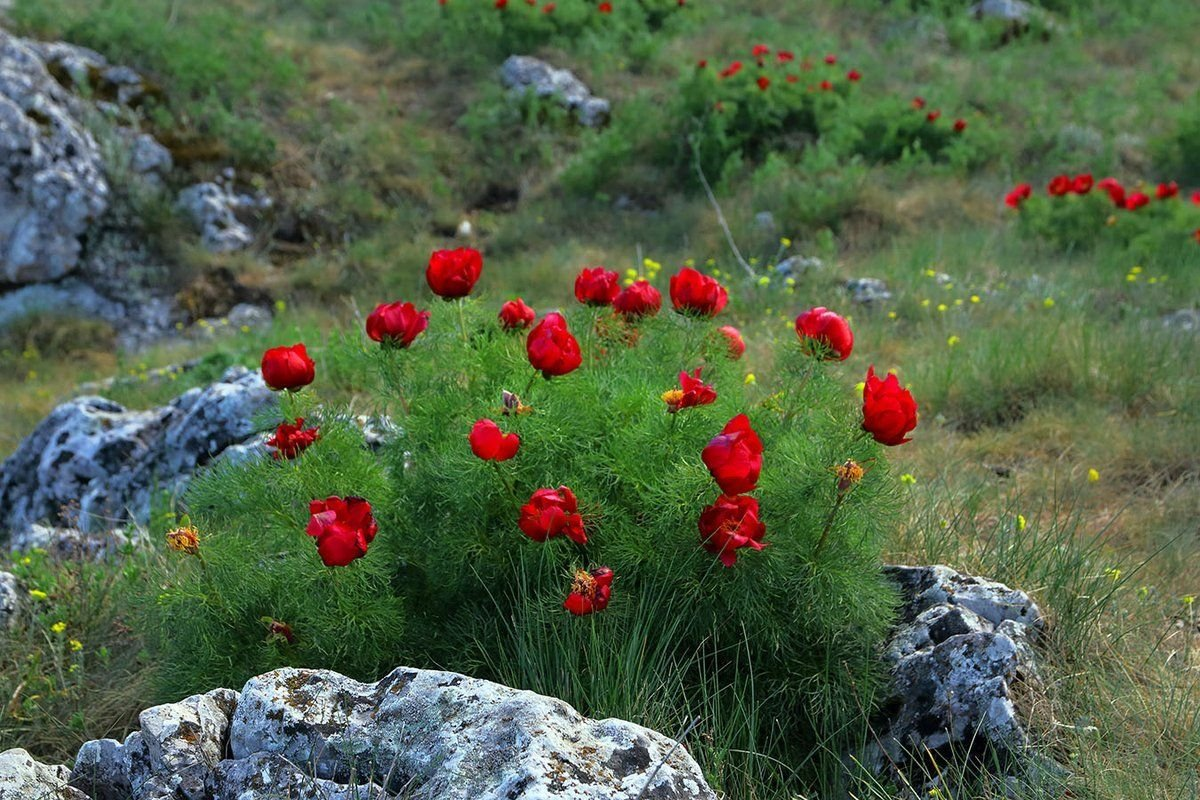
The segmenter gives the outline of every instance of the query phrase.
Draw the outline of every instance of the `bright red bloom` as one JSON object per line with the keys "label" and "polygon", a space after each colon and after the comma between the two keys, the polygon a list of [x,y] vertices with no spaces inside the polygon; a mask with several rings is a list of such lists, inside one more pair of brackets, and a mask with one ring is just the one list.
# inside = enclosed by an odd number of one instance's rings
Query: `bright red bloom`
{"label": "bright red bloom", "polygon": [[771,51],[770,47],[764,44],[755,44],[752,49],[752,55],[757,58],[761,58],[763,56],[768,55]]}
{"label": "bright red bloom", "polygon": [[870,433],[881,444],[895,446],[910,441],[905,435],[915,429],[918,420],[917,405],[909,391],[901,387],[897,377],[891,373],[883,380],[877,379],[872,365],[868,371],[863,394],[863,429]]}
{"label": "bright red bloom", "polygon": [[384,342],[404,348],[408,347],[417,336],[427,329],[430,318],[429,311],[418,311],[412,303],[398,301],[388,304],[379,304],[366,320],[366,332],[371,339],[377,342]]}
{"label": "bright red bloom", "polygon": [[684,370],[679,373],[680,390],[668,390],[661,397],[666,402],[668,412],[673,414],[685,408],[710,404],[716,401],[717,394],[714,388],[700,379],[702,368],[696,368],[691,375]]}
{"label": "bright red bloom", "polygon": [[1171,181],[1168,183],[1158,183],[1156,190],[1156,197],[1160,200],[1164,200],[1178,196],[1179,188],[1176,181]]}
{"label": "bright red bloom", "polygon": [[501,325],[505,330],[516,330],[528,328],[536,318],[536,312],[519,297],[503,304],[498,314]]}
{"label": "bright red bloom", "polygon": [[276,448],[272,456],[277,460],[295,458],[305,449],[316,441],[319,437],[319,428],[315,427],[307,429],[303,429],[304,419],[297,417],[294,423],[282,422],[277,428],[273,436],[264,443],[269,447]]}
{"label": "bright red bloom", "polygon": [[598,7],[598,11],[603,14],[608,14],[612,13],[613,8],[612,3],[605,0],[605,2],[601,2]]}
{"label": "bright red bloom", "polygon": [[571,590],[564,603],[564,608],[578,617],[606,609],[611,597],[611,585],[614,578],[614,572],[609,567],[599,567],[589,572],[582,570],[577,571],[574,577]]}
{"label": "bright red bloom", "polygon": [[1125,190],[1122,186],[1115,178],[1107,177],[1098,182],[1097,187],[1107,193],[1112,203],[1116,206],[1122,208],[1124,207],[1126,194]]}
{"label": "bright red bloom", "polygon": [[482,272],[482,257],[479,251],[472,248],[458,248],[453,250],[440,250],[432,252],[426,272],[427,282],[434,293],[446,299],[460,298],[469,295]]}
{"label": "bright red bloom", "polygon": [[728,422],[720,434],[712,439],[702,452],[702,459],[724,494],[735,495],[751,491],[755,488],[761,471],[763,447],[746,414],[740,414]]}
{"label": "bright red bloom", "polygon": [[527,352],[530,363],[546,377],[559,376],[570,373],[581,365],[582,361],[579,343],[569,331],[564,317],[556,312],[550,312],[530,332],[527,339]]}
{"label": "bright red bloom", "polygon": [[967,123],[964,119],[958,118],[960,119],[956,119],[953,125],[953,130],[958,133],[962,132],[966,129]]}
{"label": "bright red bloom", "polygon": [[824,63],[831,65],[836,64],[837,60],[836,56],[832,54],[827,54],[824,58]]}
{"label": "bright red bloom", "polygon": [[1072,180],[1071,185],[1071,191],[1076,194],[1083,195],[1089,193],[1093,187],[1094,183],[1093,177],[1089,172],[1076,175]]}
{"label": "bright red bloom", "polygon": [[852,82],[857,82],[861,80],[862,74],[856,69],[851,69],[847,74],[847,79]]}
{"label": "bright red bloom", "polygon": [[922,110],[926,107],[926,102],[924,98],[920,96],[915,96],[911,103],[912,107],[917,110]]}
{"label": "bright red bloom", "polygon": [[941,111],[937,109],[931,111],[926,114],[926,120],[931,123],[935,122],[939,119],[941,115]]}
{"label": "bright red bloom", "polygon": [[310,520],[306,528],[307,534],[315,538],[319,555],[326,566],[345,566],[354,560],[365,555],[377,532],[377,524],[373,517],[370,502],[360,497],[342,497],[332,496],[324,500],[313,500],[310,504]]}
{"label": "bright red bloom", "polygon": [[728,292],[717,280],[686,266],[670,278],[669,293],[675,310],[680,313],[711,317],[721,312],[728,303]]}
{"label": "bright red bloom", "polygon": [[658,313],[662,304],[662,295],[653,285],[644,280],[638,280],[621,291],[613,302],[614,309],[627,319],[631,319],[646,316],[652,316]]}
{"label": "bright red bloom", "polygon": [[765,534],[765,526],[759,519],[759,505],[756,499],[747,495],[735,496],[721,495],[716,501],[703,510],[698,520],[698,525],[704,549],[717,556],[726,567],[732,567],[736,562],[738,549],[747,547],[760,551],[765,545],[762,541]]}
{"label": "bright red bloom", "polygon": [[1124,203],[1124,208],[1131,211],[1140,209],[1150,202],[1150,198],[1145,194],[1141,192],[1134,192],[1126,197]]}
{"label": "bright red bloom", "polygon": [[1072,179],[1066,175],[1056,175],[1049,183],[1047,187],[1048,194],[1052,196],[1064,196],[1072,190]]}
{"label": "bright red bloom", "polygon": [[1191,202],[1196,205],[1200,205],[1200,190],[1196,190],[1191,196]]}
{"label": "bright red bloom", "polygon": [[791,51],[781,50],[777,52],[777,59],[779,63],[789,63],[794,61],[795,56]]}
{"label": "bright red bloom", "polygon": [[508,0],[495,0],[494,7],[497,9],[505,9],[507,6]]}
{"label": "bright red bloom", "polygon": [[289,347],[283,346],[269,349],[264,352],[261,363],[261,368],[263,379],[267,386],[273,390],[295,390],[312,383],[315,377],[315,364],[308,355],[304,344],[299,343]]}
{"label": "bright red bloom", "polygon": [[828,80],[822,80],[818,87],[823,91],[829,91],[833,89],[833,84]]}
{"label": "bright red bloom", "polygon": [[742,68],[742,62],[738,61],[734,61],[726,68],[719,73],[719,78],[727,78],[736,75]]}
{"label": "bright red bloom", "polygon": [[728,343],[728,351],[731,359],[737,360],[744,354],[746,347],[744,340],[737,328],[733,326],[723,326],[717,329],[719,334],[725,337]]}
{"label": "bright red bloom", "polygon": [[771,82],[769,78],[765,76],[760,76],[756,81],[758,86],[761,91],[766,91],[770,85]]}
{"label": "bright red bloom", "polygon": [[843,317],[823,307],[816,307],[799,315],[795,321],[795,329],[802,342],[809,341],[823,345],[826,350],[826,360],[846,360],[853,350],[854,337],[851,328]]}
{"label": "bright red bloom", "polygon": [[1018,185],[1005,196],[1005,204],[1011,208],[1019,208],[1020,204],[1031,196],[1032,192],[1032,186],[1026,182]]}
{"label": "bright red bloom", "polygon": [[582,517],[578,512],[577,498],[570,489],[561,485],[557,490],[548,488],[539,489],[532,494],[528,503],[521,507],[518,524],[522,532],[534,541],[543,542],[560,535],[564,535],[579,545],[586,545],[587,539]]}
{"label": "bright red bloom", "polygon": [[514,458],[520,446],[520,437],[514,433],[505,434],[493,420],[484,418],[476,421],[468,436],[469,442],[473,453],[482,460],[499,462]]}
{"label": "bright red bloom", "polygon": [[610,306],[620,291],[619,278],[618,272],[607,270],[603,267],[583,268],[576,278],[574,290],[576,299],[581,303],[592,306]]}

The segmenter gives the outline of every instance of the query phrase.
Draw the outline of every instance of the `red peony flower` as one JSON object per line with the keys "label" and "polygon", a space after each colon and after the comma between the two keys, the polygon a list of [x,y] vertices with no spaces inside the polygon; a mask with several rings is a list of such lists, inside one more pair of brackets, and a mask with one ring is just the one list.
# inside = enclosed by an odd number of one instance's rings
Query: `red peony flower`
{"label": "red peony flower", "polygon": [[1193,236],[1198,245],[1200,243],[1200,228],[1198,228],[1193,232]]}
{"label": "red peony flower", "polygon": [[769,78],[765,76],[761,76],[757,78],[756,82],[758,86],[761,91],[766,91],[769,87],[771,82]]}
{"label": "red peony flower", "polygon": [[916,110],[922,110],[926,107],[926,102],[924,98],[919,96],[913,98],[911,102],[912,107]]}
{"label": "red peony flower", "polygon": [[662,304],[662,295],[653,285],[644,280],[639,280],[621,291],[613,302],[614,309],[628,320],[646,316],[652,316],[658,313]]}
{"label": "red peony flower", "polygon": [[542,9],[542,13],[549,14],[553,13],[556,9],[556,4],[552,2],[545,5]]}
{"label": "red peony flower", "polygon": [[615,574],[609,567],[600,567],[591,571],[578,570],[575,574],[570,592],[564,603],[564,608],[578,617],[606,609],[611,597],[611,585]]}
{"label": "red peony flower", "polygon": [[691,268],[685,267],[670,278],[669,292],[674,308],[678,313],[711,317],[721,312],[728,303],[728,292],[718,281]]}
{"label": "red peony flower", "polygon": [[619,278],[618,272],[607,270],[603,267],[583,268],[575,280],[575,296],[578,301],[587,305],[600,307],[611,305],[620,291]]}
{"label": "red peony flower", "polygon": [[1114,178],[1108,177],[1103,179],[1096,184],[1097,188],[1106,192],[1114,205],[1120,208],[1124,208],[1125,195],[1125,191],[1121,184]]}
{"label": "red peony flower", "polygon": [[863,394],[863,429],[870,433],[881,444],[895,446],[911,441],[905,436],[917,426],[917,405],[909,391],[901,387],[896,376],[890,373],[884,380],[877,379],[872,365],[868,371]]}
{"label": "red peony flower", "polygon": [[1131,211],[1140,209],[1145,206],[1150,202],[1150,198],[1145,194],[1141,192],[1134,192],[1126,197],[1124,203],[1124,208]]}
{"label": "red peony flower", "polygon": [[550,312],[530,332],[527,339],[527,355],[532,366],[542,372],[545,377],[560,376],[570,373],[581,365],[582,359],[578,342],[569,331],[564,317],[556,312]]}
{"label": "red peony flower", "polygon": [[1032,192],[1032,186],[1027,183],[1020,184],[1007,194],[1005,198],[1005,204],[1011,208],[1019,208],[1020,204],[1031,196]]}
{"label": "red peony flower", "polygon": [[273,436],[266,441],[266,445],[275,449],[273,456],[276,460],[287,459],[293,459],[319,438],[319,428],[315,427],[307,429],[303,429],[304,419],[299,417],[293,423],[283,422],[277,428]]}
{"label": "red peony flower", "polygon": [[793,84],[799,82],[799,77],[794,74],[788,74],[785,78],[786,82]]}
{"label": "red peony flower", "polygon": [[474,454],[482,460],[499,462],[508,460],[514,457],[518,451],[520,444],[520,437],[514,433],[505,434],[493,420],[484,418],[476,421],[468,435],[469,443]]}
{"label": "red peony flower", "polygon": [[377,342],[386,343],[404,348],[408,347],[417,336],[427,329],[430,318],[429,311],[418,311],[412,303],[398,301],[388,304],[379,304],[366,320],[366,332],[371,339]]}
{"label": "red peony flower", "polygon": [[940,110],[935,109],[931,111],[926,114],[926,118],[927,122],[931,123],[935,122],[940,118],[941,114]]}
{"label": "red peony flower", "polygon": [[310,520],[306,529],[307,534],[315,538],[319,555],[326,566],[345,566],[354,560],[365,555],[377,532],[377,524],[373,517],[370,502],[360,497],[343,497],[331,496],[324,500],[315,500],[310,503]]}
{"label": "red peony flower", "polygon": [[562,534],[581,546],[587,543],[587,539],[582,518],[578,512],[577,500],[573,492],[565,486],[560,486],[557,490],[548,488],[539,489],[532,494],[528,503],[521,507],[518,524],[522,532],[534,541],[543,542]]}
{"label": "red peony flower", "polygon": [[825,356],[826,360],[846,360],[852,352],[854,340],[851,328],[843,317],[823,307],[816,307],[799,315],[795,321],[795,329],[802,342],[809,341],[820,344],[826,349]]}
{"label": "red peony flower", "polygon": [[1164,200],[1178,196],[1179,190],[1177,182],[1171,181],[1168,183],[1158,183],[1156,190],[1156,198],[1160,200]]}
{"label": "red peony flower", "polygon": [[508,2],[508,0],[495,0],[494,5],[495,9],[506,9]]}
{"label": "red peony flower", "polygon": [[956,133],[960,133],[964,131],[967,127],[967,123],[964,119],[958,118],[960,119],[956,119],[953,125],[953,129]]}
{"label": "red peony flower", "polygon": [[779,63],[789,63],[794,61],[795,56],[791,51],[781,50],[777,52],[777,59]]}
{"label": "red peony flower", "polygon": [[1200,205],[1200,190],[1196,190],[1191,196],[1191,202],[1196,205]]}
{"label": "red peony flower", "polygon": [[852,82],[857,82],[861,80],[862,74],[856,69],[851,69],[847,74],[847,79]]}
{"label": "red peony flower", "polygon": [[823,91],[831,91],[833,88],[833,84],[828,80],[822,80],[819,85],[819,88]]}
{"label": "red peony flower", "polygon": [[756,58],[760,58],[771,53],[770,47],[764,44],[755,44],[752,49],[752,55]]}
{"label": "red peony flower", "polygon": [[824,58],[824,63],[828,65],[833,65],[837,63],[837,57],[832,54],[827,54]]}
{"label": "red peony flower", "polygon": [[759,519],[759,505],[756,499],[747,495],[735,496],[721,495],[716,501],[703,510],[698,520],[698,525],[704,549],[717,556],[726,567],[732,567],[736,562],[738,549],[747,547],[760,551],[765,546],[762,540],[765,534],[765,526]]}
{"label": "red peony flower", "polygon": [[714,403],[717,398],[717,394],[714,388],[700,380],[702,368],[696,368],[690,376],[685,370],[679,373],[680,389],[664,391],[662,398],[667,405],[668,412],[673,414],[685,408]]}
{"label": "red peony flower", "polygon": [[273,390],[295,390],[312,383],[315,377],[315,364],[308,355],[304,344],[300,343],[289,347],[275,347],[264,352],[261,364],[261,369],[264,382]]}
{"label": "red peony flower", "polygon": [[600,3],[598,7],[598,11],[603,14],[608,14],[612,13],[613,8],[612,3],[606,0]]}
{"label": "red peony flower", "polygon": [[755,488],[761,470],[763,446],[745,414],[741,414],[728,422],[720,434],[712,439],[702,452],[702,459],[720,488],[726,495],[736,495],[751,491]]}
{"label": "red peony flower", "polygon": [[697,61],[697,68],[706,68],[708,64],[707,59],[701,59]]}
{"label": "red peony flower", "polygon": [[1070,192],[1072,188],[1072,179],[1066,175],[1056,175],[1049,183],[1047,187],[1048,194],[1052,196],[1063,196]]}
{"label": "red peony flower", "polygon": [[482,257],[479,251],[472,248],[458,248],[453,250],[438,250],[431,254],[426,273],[427,282],[434,293],[448,300],[467,296],[472,290],[482,272]]}
{"label": "red peony flower", "polygon": [[527,328],[536,320],[536,312],[518,297],[503,304],[498,314],[501,325],[505,330],[517,330]]}
{"label": "red peony flower", "polygon": [[742,62],[738,61],[733,61],[731,64],[719,73],[719,78],[728,78],[737,74],[742,68]]}
{"label": "red peony flower", "polygon": [[732,359],[737,360],[744,354],[746,347],[744,340],[737,328],[733,326],[723,326],[717,329],[719,333],[727,339],[729,356]]}
{"label": "red peony flower", "polygon": [[1076,194],[1083,195],[1089,193],[1093,187],[1094,183],[1093,177],[1089,172],[1076,175],[1072,180],[1070,190]]}

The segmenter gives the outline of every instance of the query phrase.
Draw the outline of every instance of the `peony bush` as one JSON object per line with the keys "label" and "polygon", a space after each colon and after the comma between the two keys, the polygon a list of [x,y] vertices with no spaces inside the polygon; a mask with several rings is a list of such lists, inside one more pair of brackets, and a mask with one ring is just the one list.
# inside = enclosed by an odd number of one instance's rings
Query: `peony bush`
{"label": "peony bush", "polygon": [[[271,457],[220,463],[196,479],[187,498],[190,538],[152,585],[144,609],[166,692],[174,695],[238,683],[263,670],[286,665],[330,668],[370,680],[399,664],[452,669],[561,697],[592,716],[624,716],[674,733],[698,718],[697,755],[717,784],[739,797],[752,785],[803,786],[817,765],[858,745],[879,679],[878,649],[891,617],[894,595],[879,573],[879,551],[893,521],[897,489],[883,450],[905,442],[917,423],[917,404],[893,374],[882,379],[853,359],[848,321],[822,306],[802,314],[785,345],[758,348],[763,367],[748,380],[744,337],[722,317],[731,292],[710,276],[682,268],[661,290],[644,278],[621,289],[615,272],[597,266],[580,271],[571,307],[555,310],[470,296],[483,265],[477,252],[440,252],[431,259],[427,282],[436,296],[381,303],[359,331],[345,331],[323,347],[271,349],[262,361],[281,394]],[[396,430],[372,450],[346,409],[320,402],[321,376],[326,367],[355,372]],[[866,372],[865,396],[853,388]]]}

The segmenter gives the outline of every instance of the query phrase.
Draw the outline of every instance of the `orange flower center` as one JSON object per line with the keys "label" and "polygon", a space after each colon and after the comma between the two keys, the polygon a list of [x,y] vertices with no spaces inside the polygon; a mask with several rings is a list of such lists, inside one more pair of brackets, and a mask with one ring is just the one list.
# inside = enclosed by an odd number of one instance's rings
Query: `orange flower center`
{"label": "orange flower center", "polygon": [[596,584],[595,580],[588,571],[578,569],[575,573],[572,585],[571,592],[579,594],[591,598],[595,596]]}
{"label": "orange flower center", "polygon": [[194,555],[199,553],[199,537],[198,530],[194,527],[189,525],[171,531],[166,534],[166,540],[168,547],[172,550]]}

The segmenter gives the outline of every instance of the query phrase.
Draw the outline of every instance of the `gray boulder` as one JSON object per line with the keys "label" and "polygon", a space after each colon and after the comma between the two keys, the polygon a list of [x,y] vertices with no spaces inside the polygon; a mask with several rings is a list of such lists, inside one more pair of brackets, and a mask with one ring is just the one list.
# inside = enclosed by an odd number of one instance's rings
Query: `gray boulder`
{"label": "gray boulder", "polygon": [[204,248],[215,253],[227,253],[246,249],[253,243],[254,237],[251,229],[239,219],[239,215],[254,214],[271,207],[270,198],[237,193],[224,182],[204,182],[187,187],[178,195],[177,206],[192,222],[201,235],[201,243]]}
{"label": "gray boulder", "polygon": [[258,373],[232,366],[214,385],[190,390],[166,406],[145,411],[132,411],[103,397],[80,397],[57,407],[0,467],[0,533],[20,533],[34,524],[69,525],[88,532],[132,520],[145,521],[153,492],[179,492],[195,470],[230,446],[250,439],[256,432],[254,417],[275,402]]}
{"label": "gray boulder", "polygon": [[131,535],[120,529],[86,532],[73,528],[52,527],[34,524],[22,531],[13,531],[8,548],[13,552],[22,552],[37,548],[44,550],[53,558],[60,560],[97,561],[117,555],[132,545],[142,544],[143,540],[140,531]]}
{"label": "gray boulder", "polygon": [[20,583],[16,576],[8,572],[0,571],[0,632],[8,630],[15,626],[21,607],[21,599],[22,595]]}
{"label": "gray boulder", "polygon": [[580,124],[586,127],[599,127],[607,121],[611,110],[609,101],[594,96],[586,85],[569,70],[556,68],[544,61],[528,56],[513,55],[506,59],[500,70],[501,81],[514,93],[519,95],[531,91],[538,97],[555,97],[567,109],[574,111]]}
{"label": "gray boulder", "polygon": [[0,800],[90,800],[83,793],[68,786],[69,769],[60,765],[46,765],[36,761],[24,749],[11,749],[0,753]]}
{"label": "gray boulder", "polygon": [[849,293],[852,301],[858,303],[868,305],[885,302],[892,299],[892,294],[883,280],[869,277],[849,279],[844,284],[845,290]]}

